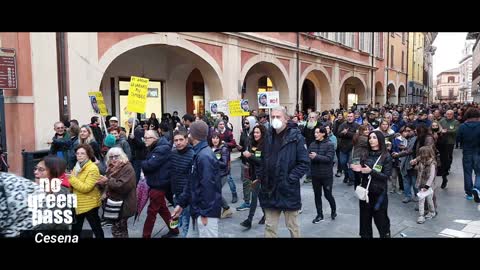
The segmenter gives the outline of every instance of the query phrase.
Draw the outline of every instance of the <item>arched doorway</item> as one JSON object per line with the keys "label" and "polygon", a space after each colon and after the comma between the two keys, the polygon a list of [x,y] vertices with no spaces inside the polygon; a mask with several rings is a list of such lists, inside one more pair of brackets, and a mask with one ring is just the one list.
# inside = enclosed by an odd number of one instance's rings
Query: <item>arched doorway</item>
{"label": "arched doorway", "polygon": [[398,93],[399,91],[399,103],[402,104],[406,104],[407,102],[407,95],[405,87],[402,84],[399,88]]}
{"label": "arched doorway", "polygon": [[187,79],[186,84],[186,99],[187,113],[192,114],[196,114],[205,115],[205,86],[202,74],[196,67],[190,74]]}
{"label": "arched doorway", "polygon": [[385,96],[381,82],[377,82],[375,85],[375,102],[380,104],[380,106],[382,106],[386,103],[385,100]]}
{"label": "arched doorway", "polygon": [[340,98],[340,103],[341,107],[345,109],[350,109],[354,104],[369,104],[370,102],[367,97],[366,93],[365,84],[359,78],[355,77],[350,77],[344,81],[341,87]]}
{"label": "arched doorway", "polygon": [[[128,82],[131,76],[136,76],[149,78],[151,82],[156,82],[157,86],[150,86],[147,102],[146,119],[152,111],[159,117],[164,113],[178,111],[180,116],[186,113],[194,113],[195,109],[199,113],[203,113],[210,99],[215,99],[223,97],[223,89],[218,70],[198,54],[181,46],[174,46],[163,44],[152,44],[132,48],[120,54],[110,62],[103,75],[100,87],[104,95],[107,106],[111,114],[122,117],[124,111],[121,103],[125,103],[128,92]],[[162,100],[159,102],[153,102],[154,99]]]}
{"label": "arched doorway", "polygon": [[251,67],[246,74],[243,82],[242,93],[242,98],[249,100],[250,109],[254,109],[258,110],[259,106],[258,107],[257,93],[265,91],[279,91],[280,104],[288,103],[289,97],[288,86],[287,81],[283,73],[275,64],[268,62],[259,62]]}
{"label": "arched doorway", "polygon": [[311,108],[313,112],[314,111],[316,110],[316,103],[315,105],[316,98],[315,91],[315,87],[312,81],[306,79],[303,84],[302,89],[302,97],[301,95],[302,101],[302,110],[303,112],[307,112],[308,108]]}
{"label": "arched doorway", "polygon": [[[315,110],[319,111],[328,110],[334,108],[331,92],[330,84],[328,78],[322,70],[318,69],[314,69],[307,73],[303,82],[301,101],[303,111],[306,111],[308,107],[312,107]],[[304,89],[313,89],[313,94],[307,95]]]}
{"label": "arched doorway", "polygon": [[389,104],[397,104],[396,93],[395,87],[391,82],[387,87],[387,100]]}

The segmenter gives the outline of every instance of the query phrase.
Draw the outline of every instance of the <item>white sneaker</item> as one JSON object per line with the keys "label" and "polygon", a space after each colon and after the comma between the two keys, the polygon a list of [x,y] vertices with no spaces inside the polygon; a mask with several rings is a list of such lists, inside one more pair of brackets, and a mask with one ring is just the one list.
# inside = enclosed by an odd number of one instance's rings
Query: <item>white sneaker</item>
{"label": "white sneaker", "polygon": [[429,213],[425,215],[426,220],[427,219],[431,219],[435,217],[436,215],[436,213],[434,212],[429,212]]}
{"label": "white sneaker", "polygon": [[419,224],[423,224],[425,221],[425,217],[421,216],[419,216],[417,220],[418,225]]}

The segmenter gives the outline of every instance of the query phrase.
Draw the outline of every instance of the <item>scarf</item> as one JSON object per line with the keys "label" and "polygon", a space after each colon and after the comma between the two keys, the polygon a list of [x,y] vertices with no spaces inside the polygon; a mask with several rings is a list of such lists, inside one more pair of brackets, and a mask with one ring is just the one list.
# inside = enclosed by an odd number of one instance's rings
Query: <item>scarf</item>
{"label": "scarf", "polygon": [[119,172],[126,164],[126,162],[120,161],[119,163],[118,161],[116,165],[113,165],[113,163],[111,163],[108,165],[107,172],[108,175],[113,175]]}
{"label": "scarf", "polygon": [[77,161],[77,162],[74,168],[75,174],[75,175],[79,175],[78,174],[89,160],[88,158],[87,160],[86,160],[82,162]]}

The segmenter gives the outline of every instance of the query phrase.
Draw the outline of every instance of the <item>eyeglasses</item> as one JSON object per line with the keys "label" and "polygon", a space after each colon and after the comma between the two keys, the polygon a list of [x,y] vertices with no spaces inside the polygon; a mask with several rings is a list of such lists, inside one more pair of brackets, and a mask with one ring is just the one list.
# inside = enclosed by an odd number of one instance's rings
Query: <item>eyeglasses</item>
{"label": "eyeglasses", "polygon": [[34,169],[34,171],[38,171],[37,170],[41,172],[47,171],[46,170],[46,169],[42,167],[35,166]]}
{"label": "eyeglasses", "polygon": [[56,127],[55,129],[59,130],[60,129],[65,129],[64,125],[63,127]]}
{"label": "eyeglasses", "polygon": [[249,122],[246,122],[243,124],[248,125],[249,125]]}
{"label": "eyeglasses", "polygon": [[120,159],[120,155],[111,155],[110,158],[112,160],[116,160]]}

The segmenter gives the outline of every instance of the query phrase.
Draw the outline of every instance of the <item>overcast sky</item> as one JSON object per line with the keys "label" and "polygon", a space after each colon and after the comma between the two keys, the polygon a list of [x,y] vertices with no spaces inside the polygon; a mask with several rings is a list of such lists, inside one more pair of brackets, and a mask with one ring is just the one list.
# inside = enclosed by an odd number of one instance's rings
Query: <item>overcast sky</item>
{"label": "overcast sky", "polygon": [[433,57],[433,75],[434,81],[439,73],[451,69],[458,67],[462,56],[462,50],[465,44],[467,32],[439,32],[433,44],[432,45],[437,47],[435,54]]}

